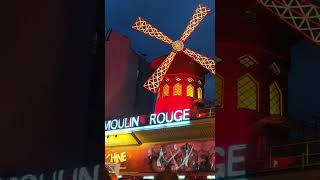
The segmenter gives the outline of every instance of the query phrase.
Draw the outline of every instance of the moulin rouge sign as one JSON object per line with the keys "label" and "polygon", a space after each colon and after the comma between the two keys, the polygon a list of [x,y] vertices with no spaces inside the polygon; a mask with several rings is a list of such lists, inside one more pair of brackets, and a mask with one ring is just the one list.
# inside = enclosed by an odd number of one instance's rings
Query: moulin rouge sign
{"label": "moulin rouge sign", "polygon": [[105,130],[106,134],[113,133],[123,132],[130,131],[128,132],[156,129],[167,128],[171,127],[184,126],[189,124],[190,122],[190,109],[184,109],[182,110],[178,110],[171,112],[164,112],[156,114],[151,114],[148,116],[144,115],[132,117],[128,117],[120,119],[116,119],[108,120],[105,121]]}

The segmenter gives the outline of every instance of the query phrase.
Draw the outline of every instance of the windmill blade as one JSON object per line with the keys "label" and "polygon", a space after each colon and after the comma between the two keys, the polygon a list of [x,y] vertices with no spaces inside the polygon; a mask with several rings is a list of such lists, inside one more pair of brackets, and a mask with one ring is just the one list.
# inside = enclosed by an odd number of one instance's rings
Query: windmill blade
{"label": "windmill blade", "polygon": [[201,4],[200,3],[194,12],[189,22],[180,39],[183,42],[185,42],[187,39],[192,33],[199,25],[203,20],[209,13],[212,10],[206,7]]}
{"label": "windmill blade", "polygon": [[151,91],[151,92],[156,93],[159,86],[164,77],[172,62],[176,54],[176,52],[174,51],[172,51],[161,64],[156,70],[149,78],[146,82],[145,81],[144,87]]}
{"label": "windmill blade", "polygon": [[134,23],[132,26],[132,28],[138,31],[143,32],[143,33],[148,35],[161,41],[170,45],[171,45],[173,41],[167,36],[160,31],[145,20],[143,18],[139,17],[138,18]]}
{"label": "windmill blade", "polygon": [[214,60],[211,59],[202,55],[191,50],[187,48],[186,48],[182,51],[186,54],[193,59],[198,63],[205,68],[210,72],[213,74],[215,74],[215,64]]}

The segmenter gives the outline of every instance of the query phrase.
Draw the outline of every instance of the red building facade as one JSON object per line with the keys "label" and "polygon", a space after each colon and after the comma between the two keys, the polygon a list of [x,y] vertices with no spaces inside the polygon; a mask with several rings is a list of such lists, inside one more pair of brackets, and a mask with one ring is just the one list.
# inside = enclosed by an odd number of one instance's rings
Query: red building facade
{"label": "red building facade", "polygon": [[[267,166],[268,145],[279,142],[287,136],[287,129],[276,127],[270,124],[281,124],[283,118],[287,117],[287,95],[289,63],[290,61],[289,53],[291,44],[296,40],[296,35],[284,24],[270,14],[255,1],[242,1],[232,2],[234,6],[229,6],[227,1],[216,1],[217,10],[216,54],[219,58],[216,59],[217,66],[216,83],[216,115],[217,119],[216,134],[216,145],[225,149],[234,144],[243,144],[247,146],[247,150],[242,152],[246,159],[246,163],[241,165],[248,170]],[[217,155],[217,162],[225,158],[221,153]]]}

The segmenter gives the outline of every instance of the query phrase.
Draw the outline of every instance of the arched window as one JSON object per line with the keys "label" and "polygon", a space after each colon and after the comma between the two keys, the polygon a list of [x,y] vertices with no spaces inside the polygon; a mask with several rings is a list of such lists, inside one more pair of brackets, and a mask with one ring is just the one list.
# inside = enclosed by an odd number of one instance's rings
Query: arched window
{"label": "arched window", "polygon": [[219,75],[216,72],[215,81],[215,106],[220,107],[223,105],[223,78]]}
{"label": "arched window", "polygon": [[269,86],[269,90],[270,110],[270,115],[282,115],[282,94],[280,89],[277,83],[275,82],[274,82]]}
{"label": "arched window", "polygon": [[182,85],[180,83],[176,83],[173,87],[173,96],[181,96],[182,94]]}
{"label": "arched window", "polygon": [[192,84],[189,84],[186,89],[187,92],[186,93],[188,97],[194,97],[194,88]]}
{"label": "arched window", "polygon": [[201,87],[198,87],[197,92],[198,99],[202,99],[203,98],[202,91]]}
{"label": "arched window", "polygon": [[162,97],[170,96],[169,95],[169,89],[170,89],[168,84],[165,84],[163,87]]}
{"label": "arched window", "polygon": [[252,110],[258,110],[258,84],[254,78],[249,74],[247,74],[238,79],[237,84],[237,90],[238,104],[238,108],[242,108]]}

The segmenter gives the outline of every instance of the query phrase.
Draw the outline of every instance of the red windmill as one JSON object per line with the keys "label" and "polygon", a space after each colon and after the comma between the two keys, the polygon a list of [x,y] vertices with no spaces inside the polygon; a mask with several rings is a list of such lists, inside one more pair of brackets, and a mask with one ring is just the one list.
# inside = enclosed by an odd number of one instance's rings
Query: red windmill
{"label": "red windmill", "polygon": [[199,101],[203,101],[203,94],[204,76],[208,71],[215,75],[215,62],[211,59],[200,54],[185,47],[184,48],[184,43],[192,33],[195,30],[208,14],[211,10],[201,4],[199,4],[193,14],[180,39],[175,41],[172,40],[167,36],[142,18],[140,16],[133,25],[132,28],[172,46],[173,50],[166,56],[155,59],[152,63],[153,68],[157,70],[153,73],[149,78],[144,85],[145,88],[154,93],[158,93],[158,98],[156,103],[155,112],[171,111],[179,109],[189,108],[193,107],[194,102]]}

